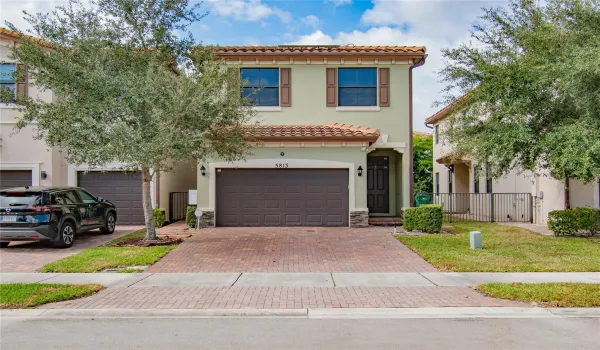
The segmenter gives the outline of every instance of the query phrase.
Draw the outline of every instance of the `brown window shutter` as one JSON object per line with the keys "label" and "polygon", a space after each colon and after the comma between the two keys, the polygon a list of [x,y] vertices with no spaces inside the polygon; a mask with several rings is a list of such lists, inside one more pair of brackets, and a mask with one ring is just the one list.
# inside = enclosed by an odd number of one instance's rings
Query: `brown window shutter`
{"label": "brown window shutter", "polygon": [[389,68],[379,68],[379,107],[390,107],[390,73]]}
{"label": "brown window shutter", "polygon": [[291,68],[280,68],[280,107],[291,107]]}
{"label": "brown window shutter", "polygon": [[17,95],[24,96],[22,97],[27,97],[28,95],[28,74],[26,68],[24,64],[17,64],[17,74],[16,89]]}
{"label": "brown window shutter", "polygon": [[337,68],[326,68],[326,107],[337,107]]}

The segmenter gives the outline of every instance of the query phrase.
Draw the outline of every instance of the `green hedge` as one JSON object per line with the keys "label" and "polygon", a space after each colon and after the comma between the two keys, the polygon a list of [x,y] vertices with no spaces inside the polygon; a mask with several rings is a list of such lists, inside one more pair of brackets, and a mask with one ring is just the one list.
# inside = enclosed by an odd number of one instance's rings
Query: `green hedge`
{"label": "green hedge", "polygon": [[405,230],[410,231],[416,230],[428,233],[439,233],[441,230],[443,218],[443,210],[441,205],[433,204],[427,204],[412,208],[407,208],[403,213],[403,225]]}
{"label": "green hedge", "polygon": [[550,212],[548,216],[548,228],[554,232],[555,236],[566,235],[586,234],[593,235],[600,232],[600,209],[590,208],[574,208],[576,209],[562,210],[555,210]]}
{"label": "green hedge", "polygon": [[188,206],[186,212],[186,224],[191,228],[195,228],[196,224],[196,216],[195,214],[196,206]]}
{"label": "green hedge", "polygon": [[153,211],[154,222],[154,226],[157,228],[159,228],[163,226],[166,220],[164,211],[158,208],[154,208]]}

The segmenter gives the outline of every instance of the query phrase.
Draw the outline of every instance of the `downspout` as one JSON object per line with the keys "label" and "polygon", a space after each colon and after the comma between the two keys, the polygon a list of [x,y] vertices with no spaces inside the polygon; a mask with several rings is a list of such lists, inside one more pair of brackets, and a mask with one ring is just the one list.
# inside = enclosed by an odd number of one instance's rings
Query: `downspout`
{"label": "downspout", "polygon": [[413,156],[413,94],[412,71],[413,69],[422,66],[425,62],[427,55],[423,55],[425,56],[417,63],[412,65],[409,69],[409,141],[408,145],[409,169],[409,191],[410,201],[409,206],[412,207],[414,206],[414,179]]}

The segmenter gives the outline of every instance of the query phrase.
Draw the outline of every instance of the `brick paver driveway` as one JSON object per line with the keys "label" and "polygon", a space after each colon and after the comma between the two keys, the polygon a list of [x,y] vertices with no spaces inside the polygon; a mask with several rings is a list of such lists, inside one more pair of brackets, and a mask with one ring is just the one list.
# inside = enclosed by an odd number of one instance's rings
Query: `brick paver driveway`
{"label": "brick paver driveway", "polygon": [[60,249],[52,248],[51,243],[39,242],[14,242],[10,244],[8,248],[4,248],[0,250],[0,272],[34,272],[44,265],[51,262],[76,253],[84,249],[101,245],[136,230],[142,228],[142,226],[117,226],[115,232],[110,235],[101,234],[98,230],[95,230],[77,235],[73,244],[70,248]]}
{"label": "brick paver driveway", "polygon": [[192,231],[194,235],[146,271],[151,272],[332,272],[428,272],[437,270],[389,234],[391,229],[384,227],[356,228],[293,227],[256,228],[245,227],[241,228],[214,228]]}
{"label": "brick paver driveway", "polygon": [[268,309],[317,308],[404,308],[427,307],[486,307],[531,306],[524,303],[487,297],[468,287],[235,287],[194,287],[182,288],[160,287],[109,288],[93,296],[83,299],[44,305],[40,308],[93,309],[240,309],[245,308]]}

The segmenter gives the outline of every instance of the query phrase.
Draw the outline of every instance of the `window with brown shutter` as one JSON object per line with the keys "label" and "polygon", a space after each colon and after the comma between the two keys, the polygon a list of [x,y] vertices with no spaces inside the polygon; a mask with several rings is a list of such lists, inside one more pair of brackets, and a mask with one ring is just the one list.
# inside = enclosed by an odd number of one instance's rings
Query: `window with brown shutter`
{"label": "window with brown shutter", "polygon": [[28,76],[26,68],[24,64],[17,64],[17,75],[18,77],[16,83],[16,92],[18,96],[22,96],[27,97],[28,95]]}
{"label": "window with brown shutter", "polygon": [[326,68],[326,107],[337,107],[337,68]]}
{"label": "window with brown shutter", "polygon": [[390,73],[389,68],[379,68],[379,107],[390,107]]}
{"label": "window with brown shutter", "polygon": [[291,68],[280,68],[280,107],[291,107]]}

